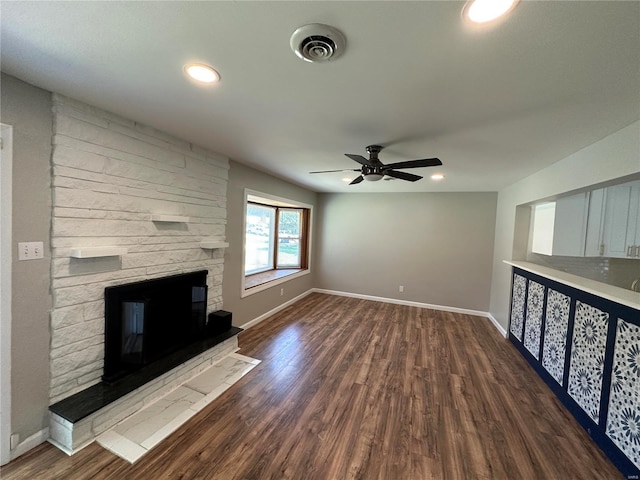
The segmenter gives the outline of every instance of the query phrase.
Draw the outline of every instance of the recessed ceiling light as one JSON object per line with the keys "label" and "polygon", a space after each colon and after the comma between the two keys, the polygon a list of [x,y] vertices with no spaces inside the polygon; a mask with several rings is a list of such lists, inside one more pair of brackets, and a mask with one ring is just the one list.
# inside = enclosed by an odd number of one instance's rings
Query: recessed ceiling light
{"label": "recessed ceiling light", "polygon": [[429,177],[433,180],[438,181],[443,179],[444,177],[444,175],[442,174],[434,174]]}
{"label": "recessed ceiling light", "polygon": [[513,9],[519,0],[469,0],[465,5],[463,9],[463,17],[474,23],[485,23],[490,22],[504,15]]}
{"label": "recessed ceiling light", "polygon": [[184,67],[184,70],[188,76],[195,80],[199,82],[206,83],[214,83],[219,81],[220,77],[217,71],[211,67],[207,65],[193,63],[195,64],[189,64]]}
{"label": "recessed ceiling light", "polygon": [[347,177],[343,177],[345,178],[342,178],[342,181],[346,183],[349,182],[351,182],[353,179]]}

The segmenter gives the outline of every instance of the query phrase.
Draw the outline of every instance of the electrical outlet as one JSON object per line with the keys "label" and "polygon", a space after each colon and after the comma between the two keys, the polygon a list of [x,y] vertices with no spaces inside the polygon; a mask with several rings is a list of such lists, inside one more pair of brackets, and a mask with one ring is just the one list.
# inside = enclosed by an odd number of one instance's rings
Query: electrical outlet
{"label": "electrical outlet", "polygon": [[281,296],[285,295],[284,294],[284,288],[281,288],[280,295]]}
{"label": "electrical outlet", "polygon": [[10,450],[15,450],[15,448],[19,445],[20,441],[20,435],[17,433],[15,433],[10,435]]}
{"label": "electrical outlet", "polygon": [[404,286],[400,285],[399,288],[399,292],[402,293],[404,292]]}
{"label": "electrical outlet", "polygon": [[25,260],[42,259],[44,256],[44,251],[43,242],[18,242],[18,260]]}

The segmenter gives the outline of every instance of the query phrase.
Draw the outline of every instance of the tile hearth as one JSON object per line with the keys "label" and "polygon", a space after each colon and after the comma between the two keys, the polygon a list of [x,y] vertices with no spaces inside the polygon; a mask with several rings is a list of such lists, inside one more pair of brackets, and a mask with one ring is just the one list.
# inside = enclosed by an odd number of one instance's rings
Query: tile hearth
{"label": "tile hearth", "polygon": [[131,463],[135,462],[194,415],[220,395],[255,367],[261,361],[235,353],[231,353],[201,373],[150,405],[124,420],[98,437],[97,442],[103,447]]}
{"label": "tile hearth", "polygon": [[94,441],[102,434],[139,411],[149,406],[218,363],[223,359],[239,350],[237,334],[243,330],[233,326],[229,331],[201,342],[197,342],[174,353],[162,360],[149,365],[113,384],[102,382],[58,402],[50,407],[50,437],[48,441],[66,453],[72,455]]}

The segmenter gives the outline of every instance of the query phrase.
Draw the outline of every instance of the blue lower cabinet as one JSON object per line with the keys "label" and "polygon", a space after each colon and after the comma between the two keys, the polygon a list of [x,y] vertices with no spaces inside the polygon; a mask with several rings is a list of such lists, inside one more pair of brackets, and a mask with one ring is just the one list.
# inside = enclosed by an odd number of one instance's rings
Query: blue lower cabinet
{"label": "blue lower cabinet", "polygon": [[640,479],[640,311],[625,306],[530,272],[514,267],[512,279],[512,292],[509,330],[509,338],[603,451],[628,479]]}

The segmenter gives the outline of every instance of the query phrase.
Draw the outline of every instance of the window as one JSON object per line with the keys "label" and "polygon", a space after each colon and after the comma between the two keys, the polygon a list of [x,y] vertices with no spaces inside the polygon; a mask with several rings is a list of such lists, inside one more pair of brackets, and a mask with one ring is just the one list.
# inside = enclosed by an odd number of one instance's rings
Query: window
{"label": "window", "polygon": [[250,274],[272,269],[274,268],[275,224],[277,208],[253,203],[249,203],[247,206],[246,227],[245,274]]}
{"label": "window", "polygon": [[244,264],[243,287],[243,295],[260,291],[309,271],[309,262],[311,206],[280,198],[246,190],[245,195]]}
{"label": "window", "polygon": [[301,247],[304,216],[304,209],[279,208],[277,212],[278,224],[278,248],[276,254],[276,266],[279,268],[301,268],[303,264]]}

